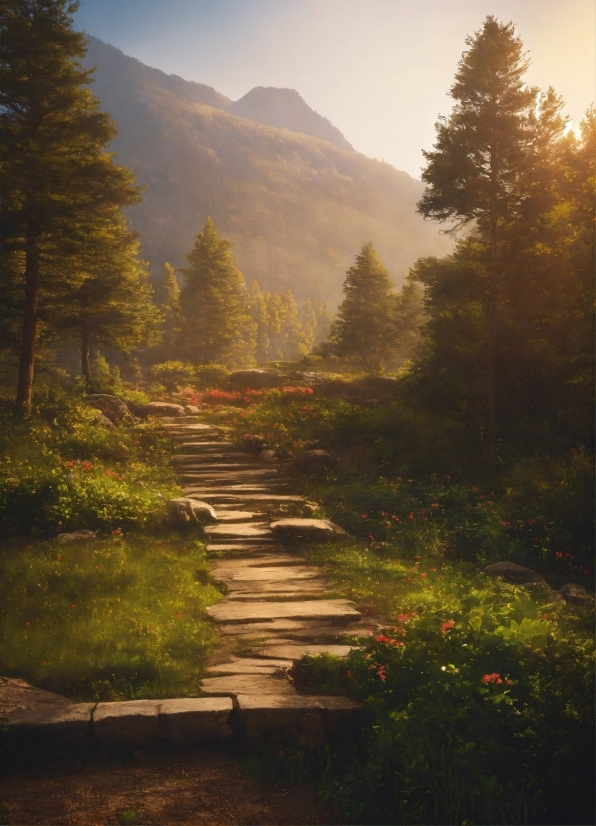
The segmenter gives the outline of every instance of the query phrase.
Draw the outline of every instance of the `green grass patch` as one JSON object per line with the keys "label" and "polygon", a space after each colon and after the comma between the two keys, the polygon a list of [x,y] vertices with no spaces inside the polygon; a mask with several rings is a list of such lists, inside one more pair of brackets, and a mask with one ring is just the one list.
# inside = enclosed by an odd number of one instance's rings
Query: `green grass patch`
{"label": "green grass patch", "polygon": [[39,687],[82,701],[114,700],[195,695],[202,668],[216,640],[216,633],[205,612],[205,607],[222,599],[220,592],[210,583],[203,542],[189,538],[135,534],[111,536],[94,542],[62,545],[55,541],[39,541],[29,545],[14,541],[0,547],[0,674],[22,678]]}

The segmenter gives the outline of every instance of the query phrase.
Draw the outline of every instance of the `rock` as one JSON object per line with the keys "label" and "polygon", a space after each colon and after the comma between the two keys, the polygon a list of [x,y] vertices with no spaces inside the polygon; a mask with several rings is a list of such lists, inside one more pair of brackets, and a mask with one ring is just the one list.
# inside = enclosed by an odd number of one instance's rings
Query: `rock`
{"label": "rock", "polygon": [[263,436],[256,434],[246,434],[242,439],[242,443],[246,448],[255,452],[256,453],[260,453],[264,449],[266,445],[266,441]]}
{"label": "rock", "polygon": [[297,518],[288,518],[271,522],[271,528],[275,539],[282,541],[318,541],[335,540],[347,536],[346,532],[339,526],[327,519]]}
{"label": "rock", "polygon": [[257,390],[276,387],[284,384],[284,377],[275,371],[262,369],[247,369],[233,372],[229,376],[227,380],[227,386],[234,390],[253,389]]}
{"label": "rock", "polygon": [[265,448],[260,451],[257,458],[259,462],[268,463],[274,462],[276,459],[276,454],[274,450]]}
{"label": "rock", "polygon": [[98,426],[113,431],[117,429],[112,421],[100,411],[96,410],[96,415],[94,419],[94,423]]}
{"label": "rock", "polygon": [[198,743],[229,740],[232,736],[232,730],[229,724],[234,704],[230,698],[220,697],[184,698],[165,700],[161,700],[158,715],[158,728],[160,737],[176,744],[184,746]]}
{"label": "rock", "polygon": [[261,538],[270,536],[271,532],[267,523],[232,523],[212,526],[206,529],[206,533],[211,536],[242,539],[250,537],[257,537]]}
{"label": "rock", "polygon": [[547,586],[546,580],[536,572],[530,569],[512,562],[507,561],[503,561],[488,565],[484,569],[485,572],[494,577],[499,576],[509,582],[517,584],[534,584]]}
{"label": "rock", "polygon": [[244,693],[238,692],[237,699],[239,714],[243,727],[244,736],[261,742],[265,739],[287,737],[302,743],[304,738],[307,742],[320,741],[324,743],[332,733],[342,730],[351,722],[356,720],[361,704],[344,697],[306,696],[287,692],[278,694]]}
{"label": "rock", "polygon": [[290,380],[301,381],[310,385],[326,383],[329,379],[324,375],[309,371],[294,371],[289,376]]}
{"label": "rock", "polygon": [[115,424],[127,419],[131,419],[131,413],[127,404],[117,397],[109,394],[90,394],[84,398],[84,401],[92,407],[100,410],[111,422]]}
{"label": "rock", "polygon": [[302,452],[297,454],[293,461],[294,466],[305,472],[317,472],[328,468],[332,468],[336,463],[331,454],[324,450],[320,449],[315,449]]}
{"label": "rock", "polygon": [[22,680],[13,678],[0,677],[0,723],[18,722],[26,714],[39,711],[41,713],[45,710],[60,710],[67,709],[72,705],[72,701],[61,695],[34,687]]}
{"label": "rock", "polygon": [[318,511],[320,506],[315,502],[305,502],[301,510],[304,517],[312,517],[314,513]]}
{"label": "rock", "polygon": [[342,379],[323,382],[313,387],[313,389],[315,396],[334,399],[347,399],[349,383]]}
{"label": "rock", "polygon": [[279,619],[310,620],[318,620],[323,619],[340,623],[356,622],[362,617],[350,601],[343,599],[321,599],[289,602],[229,602],[222,603],[208,607],[206,611],[216,622],[225,623],[234,623],[259,622],[263,624],[263,632],[267,633],[267,622]]}
{"label": "rock", "polygon": [[84,542],[96,539],[96,532],[89,530],[79,530],[74,532],[58,534],[57,541],[61,544],[67,544],[75,542]]}
{"label": "rock", "polygon": [[168,505],[172,519],[179,525],[185,526],[193,523],[202,525],[218,521],[216,512],[212,506],[205,502],[188,497],[183,497],[169,500]]}
{"label": "rock", "polygon": [[205,678],[200,683],[200,690],[206,694],[234,694],[245,693],[259,696],[264,695],[295,695],[295,690],[286,677],[276,669],[276,673],[270,674],[261,673],[255,674],[246,673],[240,674],[231,674],[226,676]]}
{"label": "rock", "polygon": [[184,407],[181,405],[163,402],[150,402],[143,405],[138,405],[135,409],[138,415],[145,418],[151,415],[170,417],[182,417],[186,415]]}
{"label": "rock", "polygon": [[594,599],[594,596],[581,585],[573,583],[567,583],[561,587],[559,593],[565,602],[574,603],[582,603]]}
{"label": "rock", "polygon": [[189,404],[184,406],[184,410],[185,414],[191,416],[200,414],[200,409],[198,406]]}

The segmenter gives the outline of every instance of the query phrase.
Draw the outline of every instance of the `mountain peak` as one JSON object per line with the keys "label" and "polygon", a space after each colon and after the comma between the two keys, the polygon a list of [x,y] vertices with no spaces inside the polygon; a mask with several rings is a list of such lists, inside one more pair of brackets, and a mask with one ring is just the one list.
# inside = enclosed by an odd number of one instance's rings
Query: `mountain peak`
{"label": "mountain peak", "polygon": [[326,118],[320,115],[309,106],[295,89],[259,86],[252,89],[240,99],[226,107],[231,113],[263,124],[287,129],[291,131],[306,134],[319,139],[327,141],[342,149],[353,150],[353,148],[338,129]]}

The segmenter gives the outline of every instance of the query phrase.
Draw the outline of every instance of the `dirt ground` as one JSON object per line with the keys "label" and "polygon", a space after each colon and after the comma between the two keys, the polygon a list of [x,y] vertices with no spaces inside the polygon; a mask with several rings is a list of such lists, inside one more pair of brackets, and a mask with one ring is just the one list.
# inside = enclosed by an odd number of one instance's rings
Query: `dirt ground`
{"label": "dirt ground", "polygon": [[236,758],[224,752],[202,751],[183,754],[155,754],[118,761],[113,760],[75,765],[56,764],[14,771],[0,779],[0,823],[12,826],[33,826],[39,824],[63,824],[67,826],[102,826],[106,824],[146,824],[186,826],[234,826],[242,824],[336,824],[341,823],[320,800],[314,787],[301,785],[286,789],[277,785],[261,782],[247,772]]}

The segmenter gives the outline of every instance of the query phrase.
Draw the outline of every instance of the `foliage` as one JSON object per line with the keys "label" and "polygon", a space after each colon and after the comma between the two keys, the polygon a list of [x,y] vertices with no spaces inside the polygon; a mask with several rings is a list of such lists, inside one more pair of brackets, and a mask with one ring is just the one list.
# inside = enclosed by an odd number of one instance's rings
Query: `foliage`
{"label": "foliage", "polygon": [[379,371],[382,365],[391,361],[398,346],[398,333],[395,323],[393,286],[371,243],[365,245],[356,257],[356,263],[348,270],[344,285],[345,298],[339,308],[331,330],[331,341],[335,354],[362,362],[368,370]]}
{"label": "foliage", "polygon": [[254,346],[254,323],[249,313],[249,302],[243,275],[237,268],[231,254],[232,243],[220,238],[212,218],[208,219],[203,229],[198,235],[193,249],[188,256],[189,267],[183,270],[185,282],[180,294],[180,302],[183,318],[182,349],[193,363],[207,364],[211,362],[240,363],[252,357]]}
{"label": "foliage", "polygon": [[[17,405],[26,412],[30,410],[39,321],[46,303],[50,311],[54,298],[79,287],[80,256],[88,261],[99,237],[97,230],[118,222],[118,209],[139,199],[131,171],[118,166],[104,148],[116,133],[109,118],[97,110],[97,101],[87,87],[92,79],[78,61],[85,53],[83,36],[70,28],[76,5],[68,0],[51,0],[45,3],[21,0],[15,3],[3,3],[0,8],[0,222],[0,257],[10,262],[8,291],[23,322]],[[110,231],[103,238],[110,250]]]}
{"label": "foliage", "polygon": [[352,823],[590,823],[590,769],[593,747],[591,731],[594,648],[588,612],[564,607],[548,598],[535,599],[516,586],[483,582],[466,571],[443,566],[432,584],[425,584],[394,599],[393,625],[379,631],[363,649],[353,651],[344,664],[329,658],[310,659],[310,678],[317,690],[346,693],[365,701],[369,723],[351,749],[338,754],[327,778],[327,792],[337,798]]}
{"label": "foliage", "polygon": [[59,692],[79,701],[99,701],[141,698],[186,696],[196,694],[199,675],[215,640],[214,630],[203,609],[222,597],[210,583],[203,545],[195,540],[162,536],[149,542],[146,536],[125,535],[117,531],[110,536],[91,543],[62,545],[54,541],[34,542],[28,546],[13,540],[0,546],[0,672],[6,676],[15,676],[47,690]]}
{"label": "foliage", "polygon": [[97,425],[97,413],[84,405],[62,401],[56,408],[47,407],[29,421],[18,424],[9,413],[3,413],[0,470],[0,525],[4,536],[22,533],[49,535],[65,530],[87,528],[104,531],[136,529],[159,525],[165,513],[165,501],[178,493],[169,461],[169,444],[159,436],[159,426],[152,424],[121,425],[115,433]]}
{"label": "foliage", "polygon": [[327,338],[329,331],[330,316],[325,302],[316,302],[309,298],[299,307],[291,291],[284,294],[262,292],[256,280],[252,286],[251,303],[251,313],[256,325],[256,359],[259,364],[275,359],[296,359],[304,356],[311,352],[315,346]]}
{"label": "foliage", "polygon": [[178,391],[179,389],[193,384],[195,377],[195,368],[190,364],[184,362],[172,360],[159,364],[153,365],[150,371],[150,378],[162,385],[170,393]]}

